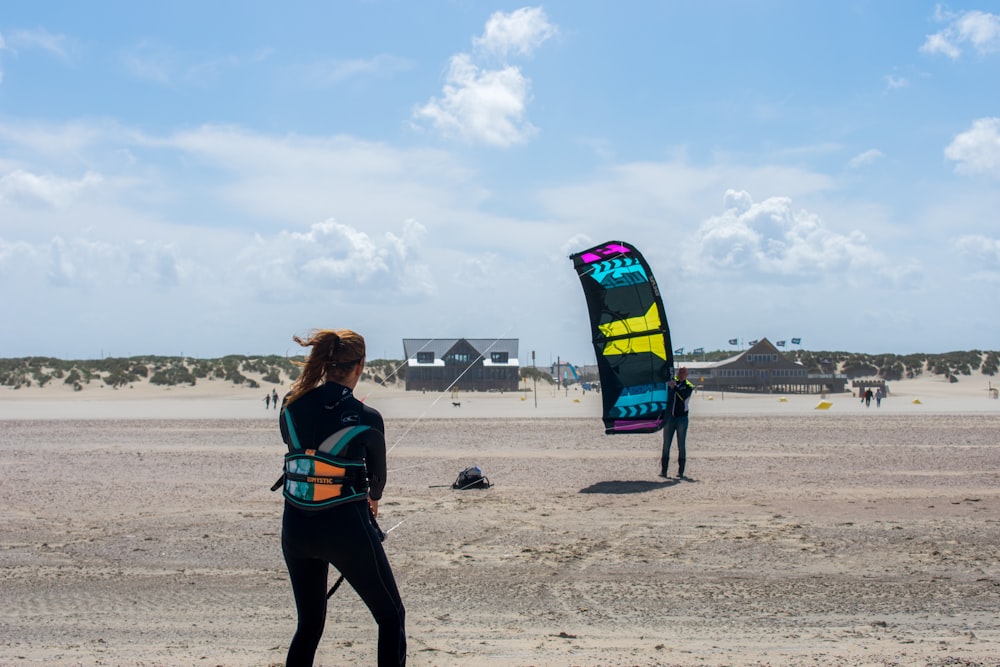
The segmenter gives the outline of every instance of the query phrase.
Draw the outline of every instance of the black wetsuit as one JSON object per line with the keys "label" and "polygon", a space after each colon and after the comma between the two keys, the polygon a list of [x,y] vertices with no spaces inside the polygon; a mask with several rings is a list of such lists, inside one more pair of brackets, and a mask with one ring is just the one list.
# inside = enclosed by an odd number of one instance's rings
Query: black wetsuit
{"label": "black wetsuit", "polygon": [[[282,548],[292,585],[298,614],[298,625],[287,655],[286,666],[312,665],[325,625],[329,563],[339,570],[369,608],[378,625],[378,665],[404,665],[406,656],[405,612],[390,566],[377,531],[370,518],[367,499],[361,498],[318,510],[302,509],[286,501],[282,526]],[[289,411],[301,449],[315,449],[330,435],[347,426],[367,426],[371,427],[352,440],[343,454],[345,458],[365,461],[372,499],[380,500],[386,479],[386,457],[383,420],[378,412],[358,401],[347,387],[332,381],[301,396],[290,405],[283,405],[279,416],[282,438],[290,448],[295,447],[283,414]]]}

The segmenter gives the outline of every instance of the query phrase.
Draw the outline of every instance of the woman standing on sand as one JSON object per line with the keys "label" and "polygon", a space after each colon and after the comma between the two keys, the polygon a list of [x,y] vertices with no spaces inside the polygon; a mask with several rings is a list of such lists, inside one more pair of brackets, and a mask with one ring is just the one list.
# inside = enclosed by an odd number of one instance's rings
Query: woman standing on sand
{"label": "woman standing on sand", "polygon": [[290,450],[285,459],[282,548],[291,581],[299,620],[286,660],[287,667],[311,666],[324,629],[326,616],[328,565],[336,567],[364,601],[378,624],[378,665],[405,665],[406,655],[404,608],[374,520],[386,480],[386,454],[383,419],[378,412],[362,403],[352,395],[365,365],[365,339],[351,330],[318,330],[305,340],[293,337],[301,346],[312,348],[302,372],[283,402],[279,417],[282,438]]}

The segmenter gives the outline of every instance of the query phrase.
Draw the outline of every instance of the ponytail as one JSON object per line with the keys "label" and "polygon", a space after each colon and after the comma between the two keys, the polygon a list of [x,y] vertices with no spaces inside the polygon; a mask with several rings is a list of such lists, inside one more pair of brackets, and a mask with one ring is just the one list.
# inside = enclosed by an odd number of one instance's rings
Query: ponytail
{"label": "ponytail", "polygon": [[294,335],[292,339],[301,346],[313,348],[305,362],[292,362],[303,367],[303,373],[293,382],[291,390],[286,400],[286,404],[290,404],[307,392],[329,380],[337,381],[346,378],[365,357],[365,345],[364,338],[355,332],[347,329],[335,330],[314,330],[306,340]]}

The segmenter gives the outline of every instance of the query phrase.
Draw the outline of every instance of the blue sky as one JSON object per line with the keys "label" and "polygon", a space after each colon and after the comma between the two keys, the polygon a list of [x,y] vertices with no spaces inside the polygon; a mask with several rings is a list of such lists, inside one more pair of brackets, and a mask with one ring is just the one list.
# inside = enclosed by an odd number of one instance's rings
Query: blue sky
{"label": "blue sky", "polygon": [[604,241],[625,240],[641,248],[661,285],[675,347],[725,349],[730,338],[802,339],[803,348],[898,353],[1000,348],[1000,17],[995,4],[948,5],[907,0],[636,2],[557,1],[539,4],[432,1],[84,3],[6,0],[0,20],[0,357],[40,355],[74,358],[152,354],[197,356],[299,353],[290,336],[318,327],[353,327],[368,338],[370,357],[401,358],[403,337],[520,338],[521,359],[593,361],[584,297],[567,255]]}

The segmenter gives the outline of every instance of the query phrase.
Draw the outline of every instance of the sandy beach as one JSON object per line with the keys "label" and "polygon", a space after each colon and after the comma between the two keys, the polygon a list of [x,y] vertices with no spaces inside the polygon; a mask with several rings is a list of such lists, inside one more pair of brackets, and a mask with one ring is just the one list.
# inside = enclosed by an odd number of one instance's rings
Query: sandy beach
{"label": "sandy beach", "polygon": [[[989,399],[990,378],[977,375],[954,384],[932,378],[895,382],[881,407],[867,407],[848,394],[829,396],[830,408],[818,411],[819,396],[696,395],[692,403],[687,480],[657,478],[661,435],[604,436],[598,394],[540,388],[537,394],[419,394],[365,384],[356,392],[386,416],[390,477],[379,518],[407,610],[410,665],[758,665],[1000,665],[1000,400]],[[282,499],[268,489],[280,472],[282,450],[274,410],[264,410],[263,391],[209,382],[186,388],[0,388],[0,591],[0,665],[281,665],[296,621],[279,545]],[[331,600],[318,666],[375,664],[375,625],[353,591],[345,586]],[[459,469],[478,464],[494,484],[489,490],[453,491],[450,486]]]}

